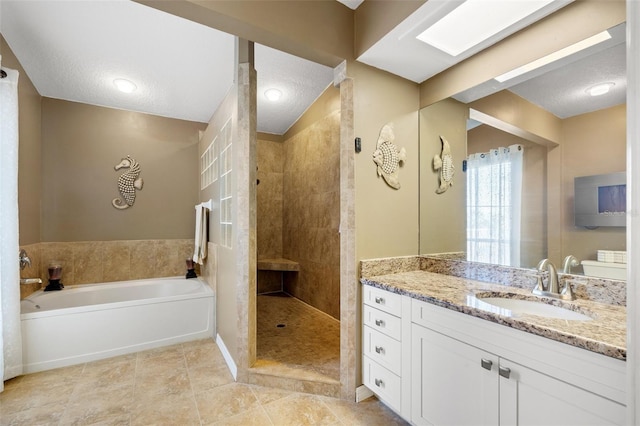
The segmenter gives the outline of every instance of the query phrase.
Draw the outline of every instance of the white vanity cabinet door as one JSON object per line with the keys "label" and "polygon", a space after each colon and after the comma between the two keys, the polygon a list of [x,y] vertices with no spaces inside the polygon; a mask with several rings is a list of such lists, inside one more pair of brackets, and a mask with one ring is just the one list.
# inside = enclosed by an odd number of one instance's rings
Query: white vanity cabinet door
{"label": "white vanity cabinet door", "polygon": [[541,425],[577,426],[598,425],[625,425],[625,406],[544,374],[501,358],[500,367],[509,371],[509,378],[500,376],[500,425],[536,426]]}
{"label": "white vanity cabinet door", "polygon": [[417,425],[498,425],[498,402],[499,394],[498,357],[477,348],[412,323],[411,406],[411,422]]}

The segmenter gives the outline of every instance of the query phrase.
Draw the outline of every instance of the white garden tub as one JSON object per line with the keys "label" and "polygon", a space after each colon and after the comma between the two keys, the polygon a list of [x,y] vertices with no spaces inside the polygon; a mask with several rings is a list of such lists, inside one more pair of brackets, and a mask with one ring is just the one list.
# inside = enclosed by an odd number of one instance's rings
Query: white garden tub
{"label": "white garden tub", "polygon": [[97,360],[114,356],[202,338],[212,338],[215,332],[214,313],[214,293],[207,283],[199,279],[187,279],[179,277],[150,279],[99,284],[68,286],[62,290],[49,292],[38,291],[21,301],[21,318],[23,349],[23,365],[25,373],[40,371]]}

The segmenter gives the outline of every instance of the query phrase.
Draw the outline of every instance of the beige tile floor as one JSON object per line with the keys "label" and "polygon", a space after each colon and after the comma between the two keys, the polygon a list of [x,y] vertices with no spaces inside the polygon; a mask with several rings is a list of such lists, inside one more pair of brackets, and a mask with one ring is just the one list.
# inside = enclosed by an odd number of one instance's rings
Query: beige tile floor
{"label": "beige tile floor", "polygon": [[215,343],[206,339],[49,371],[22,376],[5,382],[5,391],[0,394],[0,425],[7,425],[266,425],[403,425],[403,421],[373,397],[358,404],[332,398],[234,382]]}
{"label": "beige tile floor", "polygon": [[257,299],[257,368],[270,368],[279,374],[303,379],[332,380],[338,382],[340,378],[340,322],[328,315],[285,293],[260,294]]}

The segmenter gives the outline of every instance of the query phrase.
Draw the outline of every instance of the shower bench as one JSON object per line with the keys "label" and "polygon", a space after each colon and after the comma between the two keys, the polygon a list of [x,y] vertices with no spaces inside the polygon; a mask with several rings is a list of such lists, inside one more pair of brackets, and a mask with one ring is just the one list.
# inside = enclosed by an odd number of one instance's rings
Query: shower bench
{"label": "shower bench", "polygon": [[300,269],[299,263],[294,261],[282,258],[277,258],[273,259],[258,259],[257,264],[258,273],[257,280],[257,290],[258,294],[280,291],[284,291],[284,287],[287,280],[295,280],[297,277],[297,273]]}

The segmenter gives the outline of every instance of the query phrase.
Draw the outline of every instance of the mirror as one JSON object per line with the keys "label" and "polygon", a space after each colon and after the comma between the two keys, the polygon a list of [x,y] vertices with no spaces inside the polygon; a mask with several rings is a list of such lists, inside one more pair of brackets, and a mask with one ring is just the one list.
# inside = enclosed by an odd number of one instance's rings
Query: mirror
{"label": "mirror", "polygon": [[[626,90],[625,29],[623,24],[609,30],[611,39],[580,53],[516,79],[512,84],[500,84],[493,80],[422,109],[419,114],[420,126],[420,254],[442,254],[471,261],[467,244],[467,185],[468,171],[463,171],[463,160],[475,153],[487,153],[496,148],[521,145],[523,152],[519,251],[509,259],[488,262],[533,269],[542,258],[550,258],[559,269],[565,256],[573,255],[580,260],[597,260],[597,250],[626,250],[626,227],[604,227],[589,229],[574,226],[573,209],[573,182],[575,177],[626,171],[626,118],[625,95]],[[435,192],[439,185],[439,173],[433,169],[433,158],[442,151],[441,135],[448,141],[454,165],[453,185],[440,195]],[[615,90],[601,97],[590,97],[584,90],[598,82],[613,82]],[[577,266],[571,273],[582,273],[582,266]]]}

